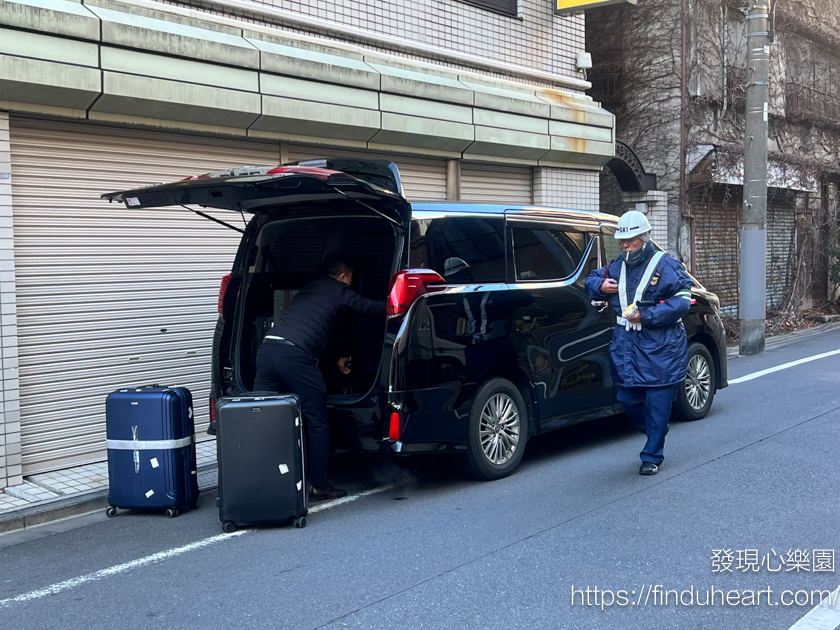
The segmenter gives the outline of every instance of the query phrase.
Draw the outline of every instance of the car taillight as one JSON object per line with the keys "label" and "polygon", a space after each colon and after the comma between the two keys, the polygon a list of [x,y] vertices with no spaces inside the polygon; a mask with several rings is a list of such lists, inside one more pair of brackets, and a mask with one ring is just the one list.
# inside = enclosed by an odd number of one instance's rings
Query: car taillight
{"label": "car taillight", "polygon": [[219,292],[217,309],[219,314],[223,314],[223,309],[224,299],[227,289],[231,280],[231,274],[227,274],[222,278]]}
{"label": "car taillight", "polygon": [[395,411],[391,413],[389,431],[389,439],[395,442],[400,440],[400,414]]}
{"label": "car taillight", "polygon": [[414,301],[419,297],[427,293],[438,291],[445,289],[445,280],[436,272],[426,269],[401,270],[393,277],[387,303],[387,319],[397,319],[405,315]]}
{"label": "car taillight", "polygon": [[215,423],[216,419],[216,400],[213,398],[209,398],[209,417],[211,423]]}

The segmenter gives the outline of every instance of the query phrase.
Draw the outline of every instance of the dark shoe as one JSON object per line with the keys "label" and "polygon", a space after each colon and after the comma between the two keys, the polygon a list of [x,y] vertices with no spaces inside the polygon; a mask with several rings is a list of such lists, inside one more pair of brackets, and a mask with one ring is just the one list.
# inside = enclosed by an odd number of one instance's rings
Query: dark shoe
{"label": "dark shoe", "polygon": [[327,486],[320,488],[310,487],[309,492],[309,501],[319,501],[336,499],[344,497],[347,495],[347,491],[343,489],[335,488],[330,484],[328,482]]}
{"label": "dark shoe", "polygon": [[648,476],[652,475],[656,475],[659,471],[659,466],[651,462],[642,462],[641,466],[639,470],[639,474]]}

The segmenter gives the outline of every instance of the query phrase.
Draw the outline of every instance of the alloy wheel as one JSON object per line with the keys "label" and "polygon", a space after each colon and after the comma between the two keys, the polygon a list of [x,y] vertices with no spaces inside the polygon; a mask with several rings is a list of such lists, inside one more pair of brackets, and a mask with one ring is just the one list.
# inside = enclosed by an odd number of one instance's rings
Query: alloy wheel
{"label": "alloy wheel", "polygon": [[687,403],[694,409],[698,410],[702,409],[707,402],[711,392],[711,372],[710,367],[705,357],[700,354],[696,354],[689,359],[685,383]]}
{"label": "alloy wheel", "polygon": [[500,465],[508,461],[517,449],[520,435],[520,416],[516,405],[511,397],[503,393],[497,393],[490,397],[482,410],[479,423],[479,437],[482,449],[487,460],[493,464]]}

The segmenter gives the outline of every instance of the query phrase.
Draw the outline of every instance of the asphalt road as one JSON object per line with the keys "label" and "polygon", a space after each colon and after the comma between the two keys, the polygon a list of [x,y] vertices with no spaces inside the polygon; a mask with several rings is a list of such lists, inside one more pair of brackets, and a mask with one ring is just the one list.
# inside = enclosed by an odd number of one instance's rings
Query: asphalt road
{"label": "asphalt road", "polygon": [[[629,429],[623,417],[597,421],[530,440],[521,469],[508,479],[487,483],[464,480],[442,457],[395,464],[382,458],[352,457],[336,463],[351,492],[375,492],[310,515],[308,527],[252,530],[222,537],[212,494],[203,494],[199,510],[171,520],[161,516],[128,514],[108,521],[101,514],[56,525],[40,538],[0,536],[0,628],[330,628],[553,628],[595,629],[700,628],[787,629],[813,605],[782,606],[799,592],[838,587],[838,571],[797,571],[787,552],[806,551],[813,570],[812,550],[839,550],[837,468],[840,439],[840,354],[733,385],[719,392],[710,416],[699,422],[673,424],[666,445],[666,461],[658,477],[637,475],[642,437]],[[840,330],[730,362],[730,379],[840,347]],[[664,606],[664,592],[693,589],[700,601],[715,587],[714,605],[675,605],[673,593]],[[719,591],[762,591],[758,605],[725,603]],[[737,570],[737,551],[755,550],[762,564],[757,572]],[[715,549],[733,554],[729,573],[720,564],[714,562]],[[616,602],[603,608],[593,588],[609,589]],[[201,541],[203,545],[151,559],[147,556]]]}

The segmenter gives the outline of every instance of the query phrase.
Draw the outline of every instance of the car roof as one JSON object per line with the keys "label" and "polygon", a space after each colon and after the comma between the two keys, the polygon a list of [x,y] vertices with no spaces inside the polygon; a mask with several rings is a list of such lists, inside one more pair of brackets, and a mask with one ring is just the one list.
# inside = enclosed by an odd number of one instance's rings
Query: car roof
{"label": "car roof", "polygon": [[428,212],[494,215],[514,214],[524,218],[532,216],[536,218],[578,219],[590,219],[594,222],[614,223],[618,220],[617,216],[593,211],[530,205],[510,204],[492,204],[477,202],[461,202],[411,201],[412,212]]}

